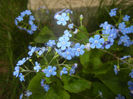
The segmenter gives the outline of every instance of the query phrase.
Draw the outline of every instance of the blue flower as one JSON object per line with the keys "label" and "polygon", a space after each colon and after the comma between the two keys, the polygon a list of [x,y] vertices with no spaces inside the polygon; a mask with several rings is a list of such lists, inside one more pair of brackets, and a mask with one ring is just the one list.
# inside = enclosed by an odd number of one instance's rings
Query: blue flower
{"label": "blue flower", "polygon": [[41,81],[41,85],[43,88],[44,84],[45,79],[42,79]]}
{"label": "blue flower", "polygon": [[104,43],[102,46],[103,49],[105,47],[107,49],[109,49],[114,43],[114,39],[109,37],[107,38],[110,38],[106,41]]}
{"label": "blue flower", "polygon": [[31,15],[32,14],[30,10],[26,10],[21,13],[22,17],[24,14],[27,15]]}
{"label": "blue flower", "polygon": [[128,56],[124,56],[121,58],[119,59],[123,60],[131,57],[129,54]]}
{"label": "blue flower", "polygon": [[43,71],[46,75],[46,77],[50,77],[51,75],[55,76],[56,74],[56,67],[55,66],[51,67],[53,66],[48,66],[46,70],[45,68]]}
{"label": "blue flower", "polygon": [[66,25],[68,20],[69,20],[69,15],[68,17],[66,13],[62,13],[62,14],[57,16],[56,19],[58,20],[57,23],[59,25],[63,24],[61,25],[65,26]]}
{"label": "blue flower", "polygon": [[106,30],[111,29],[111,25],[107,23],[109,22],[106,21],[99,26]]}
{"label": "blue flower", "polygon": [[116,98],[115,96],[115,99],[125,99],[125,97],[123,96],[120,95],[122,94],[118,94]]}
{"label": "blue flower", "polygon": [[72,23],[73,24],[69,24],[68,27],[69,29],[73,29],[74,24]]}
{"label": "blue flower", "polygon": [[118,67],[116,66],[118,65],[114,65],[114,69],[115,75],[118,75],[118,71],[120,71]]}
{"label": "blue flower", "polygon": [[119,23],[118,27],[120,30],[125,29],[126,25],[125,22],[120,22],[122,23]]}
{"label": "blue flower", "polygon": [[19,22],[23,21],[23,17],[21,16],[19,16],[15,19],[18,20]]}
{"label": "blue flower", "polygon": [[36,47],[31,47],[30,51],[28,53],[29,57],[30,55],[31,57],[36,50]]}
{"label": "blue flower", "polygon": [[29,19],[32,21],[35,20],[34,16],[32,15],[31,14]]}
{"label": "blue flower", "polygon": [[28,90],[27,89],[25,96],[26,96],[28,97],[32,95],[32,92]]}
{"label": "blue flower", "polygon": [[14,76],[18,77],[19,73],[19,66],[16,66],[14,72],[13,71],[13,76]]}
{"label": "blue flower", "polygon": [[34,24],[31,25],[31,30],[34,31],[38,30],[37,29],[37,26]]}
{"label": "blue flower", "polygon": [[133,82],[132,81],[128,81],[128,87],[129,85],[128,89],[130,90],[130,94],[133,95]]}
{"label": "blue flower", "polygon": [[77,27],[73,33],[76,34],[78,33],[78,30]]}
{"label": "blue flower", "polygon": [[40,49],[38,53],[39,57],[40,56],[47,50],[45,49],[47,48],[44,47],[40,48]]}
{"label": "blue flower", "polygon": [[118,40],[118,45],[124,44],[124,46],[128,47],[133,44],[133,43],[127,35],[123,35],[125,36],[121,36],[119,42]]}
{"label": "blue flower", "polygon": [[23,65],[27,60],[28,59],[24,58],[23,59],[18,61],[16,65],[19,66]]}
{"label": "blue flower", "polygon": [[111,17],[116,16],[116,12],[117,8],[113,8],[115,9],[111,9],[111,12],[110,10],[109,14]]}
{"label": "blue flower", "polygon": [[36,72],[39,72],[40,68],[41,69],[40,65],[36,60],[35,64],[34,69]]}
{"label": "blue flower", "polygon": [[64,67],[60,72],[60,76],[64,75],[62,74],[67,74],[68,72],[66,67]]}
{"label": "blue flower", "polygon": [[21,73],[20,72],[19,77],[21,82],[24,81],[25,81],[24,78],[23,74]]}
{"label": "blue flower", "polygon": [[45,84],[44,85],[43,87],[46,92],[48,92],[49,88],[49,85]]}
{"label": "blue flower", "polygon": [[[32,20],[29,20],[29,25],[33,26],[32,25],[34,24]],[[31,31],[32,31],[32,30],[31,29]]]}
{"label": "blue flower", "polygon": [[65,36],[72,37],[72,34],[70,34],[70,31],[66,30],[65,29],[64,34]]}
{"label": "blue flower", "polygon": [[133,68],[131,72],[129,75],[129,77],[130,75],[132,79],[133,77]]}
{"label": "blue flower", "polygon": [[99,35],[95,35],[93,39],[92,36],[89,40],[89,41],[91,45],[90,46],[93,50],[96,46],[96,48],[101,48],[103,43],[104,43],[104,39],[99,37],[101,36]]}
{"label": "blue flower", "polygon": [[124,21],[129,21],[130,17],[131,16],[125,15],[123,18]]}
{"label": "blue flower", "polygon": [[77,69],[77,63],[75,63],[73,67],[72,65],[72,69],[71,67],[69,74],[70,72],[70,75],[74,74],[75,72],[76,67]]}
{"label": "blue flower", "polygon": [[[19,16],[15,19],[15,23],[19,29],[27,31],[29,34],[33,34],[35,30],[36,32],[37,28],[37,27],[33,22],[35,19],[33,15],[30,14],[32,14],[30,10],[26,10],[22,12],[21,12],[20,16]],[[30,26],[30,29],[23,27],[19,26],[18,23],[19,22],[23,21],[24,19],[23,20],[24,16],[27,16],[25,15],[29,16],[29,21],[28,22]]]}
{"label": "blue flower", "polygon": [[22,93],[19,98],[20,99],[24,98],[23,97],[23,93]]}
{"label": "blue flower", "polygon": [[47,46],[52,47],[55,45],[56,45],[55,40],[50,40],[47,42]]}
{"label": "blue flower", "polygon": [[82,44],[81,46],[80,43],[76,43],[74,47],[75,52],[74,50],[74,52],[76,56],[79,56],[84,54],[84,50],[85,46]]}
{"label": "blue flower", "polygon": [[70,38],[64,35],[61,37],[60,37],[58,42],[57,45],[58,48],[61,48],[61,50],[65,50],[68,46],[69,48],[71,43],[68,41],[69,39]]}
{"label": "blue flower", "polygon": [[67,48],[63,53],[60,49],[56,49],[56,51],[59,55],[68,60],[69,60],[73,59],[71,58],[74,57],[74,49],[69,47],[70,48]]}

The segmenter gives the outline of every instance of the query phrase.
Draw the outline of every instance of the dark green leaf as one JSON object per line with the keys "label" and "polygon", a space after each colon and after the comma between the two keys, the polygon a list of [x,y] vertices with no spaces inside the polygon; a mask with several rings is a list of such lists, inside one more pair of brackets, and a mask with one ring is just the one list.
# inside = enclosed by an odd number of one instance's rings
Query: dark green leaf
{"label": "dark green leaf", "polygon": [[75,93],[77,93],[85,90],[90,88],[91,86],[91,82],[86,80],[85,79],[74,76],[63,76],[62,81],[63,79],[64,84],[64,88],[70,92]]}
{"label": "dark green leaf", "polygon": [[53,33],[49,28],[45,26],[34,40],[35,42],[40,43],[44,43],[48,41],[50,39],[55,39],[55,37]]}

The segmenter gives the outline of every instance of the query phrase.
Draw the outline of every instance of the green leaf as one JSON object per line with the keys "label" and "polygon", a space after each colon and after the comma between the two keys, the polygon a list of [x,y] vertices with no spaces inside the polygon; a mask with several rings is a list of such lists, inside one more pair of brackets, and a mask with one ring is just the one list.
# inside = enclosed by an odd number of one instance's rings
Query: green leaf
{"label": "green leaf", "polygon": [[128,96],[128,88],[127,84],[128,78],[127,76],[129,72],[125,71],[121,71],[117,74],[119,75],[115,75],[112,67],[111,69],[113,70],[108,71],[107,73],[103,75],[99,75],[97,76],[105,86],[109,88],[114,94],[119,94],[120,93],[126,96]]}
{"label": "green leaf", "polygon": [[44,99],[45,97],[45,92],[43,88],[41,86],[41,82],[40,84],[41,80],[42,78],[43,80],[44,73],[38,73],[37,75],[33,77],[33,78],[30,82],[28,87],[28,91],[29,89],[32,93],[32,95],[30,97],[33,99]]}
{"label": "green leaf", "polygon": [[63,89],[61,88],[57,89],[59,88],[52,88],[47,92],[46,97],[46,99],[70,99],[70,95]]}
{"label": "green leaf", "polygon": [[55,37],[53,33],[49,28],[45,26],[34,40],[35,42],[40,43],[44,43],[48,41],[50,39],[55,39]]}
{"label": "green leaf", "polygon": [[[30,82],[29,86],[28,87],[28,91],[29,89],[32,93],[33,94],[29,97],[32,99],[70,99],[70,95],[63,89],[59,79],[58,79],[54,77],[52,78],[53,82],[54,83],[50,84],[50,88],[48,92],[45,92],[43,88],[42,86],[41,88],[41,83],[40,83],[42,78],[43,80],[44,78],[44,73],[39,73],[34,77],[33,78]],[[46,79],[45,77],[46,81],[48,78]]]}
{"label": "green leaf", "polygon": [[83,26],[81,27],[79,27],[79,31],[75,36],[75,38],[81,41],[81,43],[87,42],[86,43],[90,40],[88,38],[89,32],[88,34],[87,29]]}
{"label": "green leaf", "polygon": [[106,70],[105,66],[103,66],[103,64],[101,60],[101,57],[102,53],[97,50],[91,51],[93,50],[89,51],[85,51],[85,53],[81,56],[80,57],[80,62],[82,65],[82,69],[83,73],[87,74],[91,73],[98,74],[103,74],[107,72],[107,68]]}
{"label": "green leaf", "polygon": [[85,90],[90,88],[91,86],[91,82],[86,80],[85,79],[74,76],[66,76],[66,75],[62,77],[62,79],[64,83],[64,89],[65,89],[72,93],[78,93]]}
{"label": "green leaf", "polygon": [[80,63],[84,66],[85,70],[89,64],[90,58],[90,52],[89,51],[85,51],[85,53],[84,54],[80,56]]}

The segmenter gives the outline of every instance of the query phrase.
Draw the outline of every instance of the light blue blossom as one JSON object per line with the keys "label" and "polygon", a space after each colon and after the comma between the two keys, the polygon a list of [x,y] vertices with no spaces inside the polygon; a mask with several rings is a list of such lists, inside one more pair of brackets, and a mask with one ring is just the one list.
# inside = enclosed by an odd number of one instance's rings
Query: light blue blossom
{"label": "light blue blossom", "polygon": [[32,15],[30,15],[29,18],[31,21],[35,20],[35,17]]}
{"label": "light blue blossom", "polygon": [[116,98],[115,96],[115,99],[125,99],[125,97],[120,94],[118,94]]}
{"label": "light blue blossom", "polygon": [[121,58],[119,59],[123,60],[131,57],[129,54],[128,56],[124,56]]}
{"label": "light blue blossom", "polygon": [[13,76],[18,77],[19,73],[19,66],[16,66],[13,73]]}
{"label": "light blue blossom", "polygon": [[64,75],[62,74],[67,74],[68,72],[66,67],[62,67],[64,68],[60,71],[60,76]]}
{"label": "light blue blossom", "polygon": [[118,28],[121,30],[126,28],[126,26],[125,22],[121,22],[120,24],[119,22]]}
{"label": "light blue blossom", "polygon": [[24,15],[31,15],[32,14],[30,10],[26,10],[21,13],[22,17]]}
{"label": "light blue blossom", "polygon": [[41,85],[43,88],[44,84],[45,79],[42,79],[41,81]]}
{"label": "light blue blossom", "polygon": [[109,49],[114,43],[114,39],[110,37],[107,38],[111,38],[104,42],[104,44],[102,46],[102,48],[106,47],[104,48]]}
{"label": "light blue blossom", "polygon": [[131,16],[125,15],[123,18],[124,21],[129,21],[130,17]]}
{"label": "light blue blossom", "polygon": [[32,95],[32,92],[28,90],[27,89],[25,96],[26,96],[28,97]]}
{"label": "light blue blossom", "polygon": [[69,29],[73,29],[74,25],[73,23],[69,24],[68,27]]}
{"label": "light blue blossom", "polygon": [[111,25],[107,23],[109,22],[106,21],[99,26],[106,30],[111,29]]}
{"label": "light blue blossom", "polygon": [[23,21],[23,17],[21,16],[19,16],[15,19],[18,20],[19,22]]}
{"label": "light blue blossom", "polygon": [[45,84],[44,85],[43,87],[46,92],[48,92],[49,88],[49,85]]}
{"label": "light blue blossom", "polygon": [[124,44],[124,46],[128,47],[133,44],[133,43],[127,35],[123,35],[125,36],[121,36],[119,42],[118,40],[118,45]]}
{"label": "light blue blossom", "polygon": [[18,61],[16,65],[19,66],[23,65],[27,60],[27,58],[23,58],[23,59]]}
{"label": "light blue blossom", "polygon": [[31,30],[34,31],[38,30],[37,29],[37,26],[34,24],[31,25]]}
{"label": "light blue blossom", "polygon": [[73,59],[71,58],[74,57],[74,49],[69,47],[70,48],[68,48],[63,52],[62,50],[58,49],[56,49],[56,51],[59,55],[68,60],[69,60]]}
{"label": "light blue blossom", "polygon": [[76,56],[79,56],[84,54],[84,50],[85,46],[82,44],[81,46],[80,43],[76,43],[74,47],[74,52]]}
{"label": "light blue blossom", "polygon": [[50,40],[47,42],[47,46],[52,47],[55,45],[56,45],[55,40]]}
{"label": "light blue blossom", "polygon": [[28,53],[29,57],[30,55],[31,57],[36,50],[36,47],[31,47],[30,51]]}
{"label": "light blue blossom", "polygon": [[45,49],[47,48],[44,47],[40,48],[40,49],[38,53],[39,57],[40,56],[47,50]]}
{"label": "light blue blossom", "polygon": [[75,73],[75,69],[77,68],[77,63],[75,63],[74,66],[73,65],[69,72],[70,74],[71,75]]}
{"label": "light blue blossom", "polygon": [[120,71],[118,67],[116,66],[118,65],[114,65],[114,69],[115,75],[118,75],[118,71]]}
{"label": "light blue blossom", "polygon": [[66,30],[65,29],[64,34],[65,36],[72,37],[72,34],[70,34],[70,31]]}
{"label": "light blue blossom", "polygon": [[101,48],[103,43],[104,43],[104,39],[99,37],[101,36],[99,35],[95,35],[93,39],[92,36],[89,40],[89,41],[91,45],[90,46],[93,50],[96,46],[96,48]]}
{"label": "light blue blossom", "polygon": [[[15,19],[15,23],[19,29],[24,30],[28,32],[28,34],[33,34],[35,30],[36,32],[37,28],[37,27],[33,22],[35,19],[33,15],[30,14],[32,14],[30,10],[26,10],[22,12],[21,12],[20,16],[19,16]],[[23,20],[24,16],[29,16],[29,21],[28,22],[30,26],[30,29],[28,28],[23,27],[18,25],[18,22],[20,22],[24,20],[24,18]]]}
{"label": "light blue blossom", "polygon": [[22,73],[20,73],[19,76],[21,82],[26,80],[24,78],[24,77]]}
{"label": "light blue blossom", "polygon": [[76,34],[78,33],[78,30],[77,27],[73,33]]}
{"label": "light blue blossom", "polygon": [[133,82],[132,81],[128,81],[128,87],[129,85],[128,89],[130,90],[130,94],[133,95]]}
{"label": "light blue blossom", "polygon": [[116,16],[116,12],[117,8],[113,8],[115,9],[111,9],[111,12],[110,10],[109,14],[111,17]]}
{"label": "light blue blossom", "polygon": [[68,17],[66,13],[62,13],[62,14],[57,16],[56,19],[58,20],[57,23],[58,25],[62,25],[65,26],[66,25],[68,20],[69,20],[69,15]]}
{"label": "light blue blossom", "polygon": [[26,30],[30,35],[34,33],[32,30]]}
{"label": "light blue blossom", "polygon": [[46,77],[50,77],[51,75],[55,76],[56,74],[56,67],[55,66],[51,67],[53,66],[48,66],[47,68],[42,71],[45,73]]}
{"label": "light blue blossom", "polygon": [[40,65],[36,60],[35,64],[34,69],[36,72],[39,72],[40,68],[41,69]]}
{"label": "light blue blossom", "polygon": [[129,72],[129,75],[132,79],[133,77],[133,68],[130,74]]}
{"label": "light blue blossom", "polygon": [[71,43],[68,41],[69,39],[70,38],[64,35],[61,37],[60,37],[58,42],[57,45],[58,48],[61,48],[61,50],[64,50],[68,47],[70,47]]}
{"label": "light blue blossom", "polygon": [[23,97],[23,93],[22,93],[19,98],[20,99],[24,98]]}

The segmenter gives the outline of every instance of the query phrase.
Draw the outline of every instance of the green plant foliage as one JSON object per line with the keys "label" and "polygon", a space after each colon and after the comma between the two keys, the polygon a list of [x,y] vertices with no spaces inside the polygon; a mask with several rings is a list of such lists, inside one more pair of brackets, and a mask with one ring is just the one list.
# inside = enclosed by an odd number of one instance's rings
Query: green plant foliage
{"label": "green plant foliage", "polygon": [[39,34],[35,37],[34,41],[38,43],[46,43],[47,41],[51,39],[55,39],[55,37],[52,31],[46,26],[44,26],[41,30]]}
{"label": "green plant foliage", "polygon": [[73,93],[78,93],[85,90],[90,88],[91,86],[91,82],[86,80],[82,78],[80,78],[76,76],[64,76],[62,79],[64,83],[64,89],[65,89],[70,92]]}
{"label": "green plant foliage", "polygon": [[[60,82],[61,81],[55,78],[51,79],[56,81],[54,82],[53,83],[54,84],[51,84],[50,90],[46,93],[43,88],[42,86],[41,88],[41,83],[40,83],[42,78],[43,80],[44,78],[44,73],[39,73],[34,77],[33,78],[30,82],[29,87],[28,85],[28,90],[30,90],[31,91],[33,95],[29,97],[32,99],[70,99],[70,95],[64,90]],[[50,80],[49,78],[45,78],[47,83],[52,83]]]}
{"label": "green plant foliage", "polygon": [[44,99],[45,97],[45,92],[43,88],[42,86],[41,88],[41,82],[40,84],[41,80],[42,79],[43,79],[44,74],[42,73],[38,73],[37,75],[33,77],[33,78],[30,82],[28,88],[28,90],[32,91],[33,95],[30,97],[33,99]]}
{"label": "green plant foliage", "polygon": [[70,96],[64,89],[60,88],[51,88],[46,95],[46,99],[70,99]]}
{"label": "green plant foliage", "polygon": [[79,29],[79,31],[75,36],[76,39],[80,40],[81,44],[82,43],[88,42],[88,37],[89,33],[88,33],[86,28],[84,26],[80,26]]}

